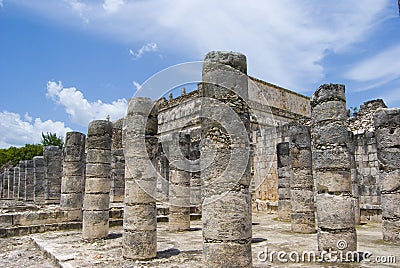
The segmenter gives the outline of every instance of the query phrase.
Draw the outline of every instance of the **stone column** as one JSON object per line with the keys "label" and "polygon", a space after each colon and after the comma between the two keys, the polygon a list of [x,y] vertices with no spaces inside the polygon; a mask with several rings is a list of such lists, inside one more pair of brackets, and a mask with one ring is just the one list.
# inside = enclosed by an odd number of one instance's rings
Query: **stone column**
{"label": "stone column", "polygon": [[44,157],[42,156],[36,156],[33,158],[34,174],[34,202],[39,204],[44,203],[44,190],[45,172]]}
{"label": "stone column", "polygon": [[14,169],[12,166],[9,170],[8,168],[8,199],[13,199],[14,185]]}
{"label": "stone column", "polygon": [[180,163],[189,156],[190,136],[182,133],[181,134],[173,136],[172,139],[179,139],[179,150],[170,150],[169,161],[170,180],[169,191],[169,231],[181,231],[190,230],[190,175],[189,168],[183,169],[182,165],[177,167],[176,162]]}
{"label": "stone column", "polygon": [[252,267],[251,241],[252,233],[251,198],[249,188],[251,177],[250,166],[249,113],[249,109],[245,101],[248,97],[248,82],[246,57],[242,54],[231,52],[210,52],[205,56],[202,73],[202,102],[201,115],[203,119],[201,123],[202,131],[201,155],[200,159],[203,203],[202,210],[203,236],[203,255],[206,267]]}
{"label": "stone column", "polygon": [[0,173],[0,198],[3,199],[4,197],[4,174],[2,173]]}
{"label": "stone column", "polygon": [[45,191],[45,204],[59,204],[60,201],[61,191],[62,163],[62,150],[57,146],[45,146],[43,149],[43,153],[45,165],[45,185],[44,183]]}
{"label": "stone column", "polygon": [[33,160],[26,160],[25,165],[25,196],[24,200],[27,201],[33,201],[34,199],[34,171]]}
{"label": "stone column", "polygon": [[289,127],[290,164],[292,170],[292,174],[290,182],[291,202],[292,211],[291,212],[291,228],[292,232],[301,233],[315,233],[316,230],[315,225],[314,189],[314,183],[312,173],[311,139],[310,128],[304,125],[294,125]]}
{"label": "stone column", "polygon": [[2,187],[2,192],[3,190],[2,196],[4,199],[8,199],[9,197],[9,190],[10,192],[9,183],[9,179],[8,174],[9,170],[8,169],[4,169],[4,171],[2,175],[2,179],[1,179],[3,184]]}
{"label": "stone column", "polygon": [[[357,247],[357,239],[355,227],[355,218],[354,203],[352,193],[350,166],[351,160],[351,156],[348,145],[349,143],[349,137],[346,124],[347,116],[345,93],[345,89],[344,85],[334,84],[326,84],[319,87],[313,95],[311,99],[312,115],[311,114],[313,143],[312,150],[312,160],[316,178],[318,230],[318,247],[320,251],[332,249],[332,250],[355,251]],[[346,247],[342,247],[345,243]]]}
{"label": "stone column", "polygon": [[78,132],[68,132],[65,139],[64,154],[61,188],[60,210],[68,211],[69,216],[69,220],[76,221],[82,221],[82,215],[83,195],[85,187],[85,134]]}
{"label": "stone column", "polygon": [[112,123],[106,120],[96,120],[89,123],[87,141],[87,154],[85,192],[83,204],[83,221],[82,234],[84,239],[90,240],[108,237],[109,228],[110,190],[111,162],[111,149]]}
{"label": "stone column", "polygon": [[19,192],[19,177],[20,169],[19,165],[18,165],[14,167],[14,176],[13,182],[14,186],[13,187],[13,198],[14,200],[18,200]]}
{"label": "stone column", "polygon": [[111,183],[110,194],[111,202],[118,203],[122,203],[124,199],[125,183],[125,160],[123,152],[122,137],[123,119],[120,119],[113,123],[112,145],[111,154]]}
{"label": "stone column", "polygon": [[153,102],[148,98],[134,98],[130,100],[127,116],[124,123],[123,138],[125,161],[125,189],[123,226],[124,230],[122,239],[123,249],[123,258],[142,260],[156,257],[157,249],[157,213],[155,197],[156,193],[157,174],[154,165],[158,149],[157,128],[157,112],[153,107]]}
{"label": "stone column", "polygon": [[348,143],[350,154],[350,167],[351,177],[352,193],[354,205],[355,217],[355,224],[358,225],[361,223],[360,202],[360,192],[359,187],[360,189],[359,175],[357,169],[357,164],[355,158],[355,141],[354,134],[350,131],[348,132],[349,138],[349,143]]}
{"label": "stone column", "polygon": [[277,154],[278,176],[278,219],[282,221],[290,221],[291,217],[290,183],[292,170],[291,172],[289,153],[289,143],[287,142],[277,143]]}
{"label": "stone column", "polygon": [[20,162],[19,160],[19,169],[18,186],[18,200],[25,200],[25,174],[26,162],[25,160],[21,160]]}
{"label": "stone column", "polygon": [[383,240],[392,243],[400,244],[400,211],[399,207],[400,201],[400,120],[400,108],[394,109],[379,109],[374,116],[374,123],[376,131],[379,167],[379,182],[381,189],[382,225],[383,233]]}

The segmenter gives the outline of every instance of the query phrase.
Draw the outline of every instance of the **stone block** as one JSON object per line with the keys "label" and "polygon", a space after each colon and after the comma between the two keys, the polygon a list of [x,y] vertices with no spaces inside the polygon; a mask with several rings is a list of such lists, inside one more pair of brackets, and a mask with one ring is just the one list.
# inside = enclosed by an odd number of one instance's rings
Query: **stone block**
{"label": "stone block", "polygon": [[110,179],[90,177],[88,177],[86,178],[85,187],[85,192],[86,194],[95,193],[101,193],[108,194],[110,191]]}
{"label": "stone block", "polygon": [[294,190],[292,189],[290,193],[291,197],[290,196],[291,200],[292,213],[299,212],[313,212],[314,214],[314,192],[311,190],[302,189],[300,190]]}
{"label": "stone block", "polygon": [[236,242],[229,242],[209,243],[205,242],[203,245],[203,254],[205,257],[205,267],[252,267],[251,243],[249,238],[249,241],[240,243]]}
{"label": "stone block", "polygon": [[322,169],[351,169],[350,162],[350,155],[346,147],[337,146],[330,150],[323,150],[319,149],[313,150],[312,157],[312,162],[315,170]]}
{"label": "stone block", "polygon": [[[319,251],[336,251],[340,250],[344,252],[351,251],[357,251],[357,236],[355,228],[350,228],[352,229],[347,229],[340,231],[335,232],[331,232],[320,229],[319,228],[317,232],[318,248]],[[338,248],[338,244],[341,246]]]}
{"label": "stone block", "polygon": [[140,260],[145,260],[155,258],[157,253],[157,233],[154,231],[132,231],[124,230],[122,241],[122,253],[124,258]]}
{"label": "stone block", "polygon": [[107,164],[111,163],[111,150],[97,149],[92,149],[87,151],[87,162],[90,163],[100,163]]}
{"label": "stone block", "polygon": [[83,207],[84,210],[97,211],[107,210],[108,212],[109,208],[110,198],[108,193],[101,193],[99,194],[85,194],[84,198]]}
{"label": "stone block", "polygon": [[347,118],[346,106],[345,102],[341,101],[328,101],[330,102],[325,102],[317,104],[312,110],[311,120],[313,125],[319,124],[325,121],[332,122],[342,122],[346,120]]}
{"label": "stone block", "polygon": [[391,220],[383,219],[382,222],[383,239],[386,243],[387,242],[395,244],[400,244],[400,221],[399,219],[395,220]]}
{"label": "stone block", "polygon": [[382,216],[383,218],[396,219],[400,219],[400,194],[398,191],[397,193],[385,194],[384,193],[381,197],[382,207]]}
{"label": "stone block", "polygon": [[[106,211],[83,211],[82,233],[83,239],[92,240],[92,239],[105,238],[108,236],[109,226],[109,214],[108,210]],[[86,200],[86,195],[85,198]]]}
{"label": "stone block", "polygon": [[315,178],[317,183],[316,188],[317,186],[317,193],[321,193],[347,192],[350,193],[352,192],[351,177],[351,173],[347,171],[315,171]]}
{"label": "stone block", "polygon": [[381,192],[386,192],[388,193],[400,190],[400,179],[399,181],[400,175],[400,170],[398,169],[388,172],[381,172],[379,175],[379,184],[381,188]]}
{"label": "stone block", "polygon": [[314,183],[311,169],[304,169],[300,170],[293,170],[291,179],[290,180],[290,186],[293,190],[294,188],[309,189],[309,190],[313,189]]}
{"label": "stone block", "polygon": [[319,228],[335,230],[350,228],[354,228],[355,219],[355,215],[353,199],[351,196],[338,195],[322,194],[318,194],[316,199],[316,203],[318,214],[318,226]]}
{"label": "stone block", "polygon": [[128,215],[132,215],[132,217],[124,217],[123,227],[125,230],[136,231],[155,231],[157,226],[157,211],[155,203],[151,203],[147,204],[144,204],[124,206],[124,212]]}
{"label": "stone block", "polygon": [[306,212],[300,213],[302,212],[293,212],[292,210],[291,215],[291,231],[297,233],[311,234],[316,232],[315,216],[314,211]]}

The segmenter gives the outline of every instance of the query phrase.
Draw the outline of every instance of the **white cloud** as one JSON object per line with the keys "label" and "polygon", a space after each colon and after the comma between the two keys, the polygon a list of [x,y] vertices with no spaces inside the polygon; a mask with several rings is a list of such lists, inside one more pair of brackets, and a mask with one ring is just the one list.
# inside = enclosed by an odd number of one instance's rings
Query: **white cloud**
{"label": "white cloud", "polygon": [[[174,0],[147,0],[145,1],[125,1],[123,8],[119,8],[117,16],[110,16],[103,6],[108,6],[108,10],[118,2],[114,0],[112,5],[102,1],[85,1],[86,6],[82,12],[91,22],[84,29],[109,37],[124,44],[139,44],[145,40],[151,40],[165,51],[181,55],[192,60],[200,60],[209,50],[232,50],[241,52],[247,55],[250,74],[282,86],[298,90],[309,90],[308,85],[322,81],[325,76],[325,71],[322,61],[329,53],[341,53],[350,51],[359,43],[366,40],[376,27],[380,26],[384,20],[398,14],[390,0],[351,0],[331,1],[309,0],[300,1],[288,0],[255,0],[250,3],[240,0],[223,1],[207,0]],[[83,26],[64,14],[53,15],[57,1],[35,0],[37,1],[22,1],[21,4],[37,10],[41,9],[42,13],[62,22],[82,27]],[[130,50],[130,54],[138,59],[147,49]]]}
{"label": "white cloud", "polygon": [[3,8],[4,4],[3,5],[3,0],[0,0],[0,8]]}
{"label": "white cloud", "polygon": [[91,22],[90,21],[84,14],[86,9],[87,9],[87,5],[84,3],[77,0],[65,0],[75,12],[77,12],[82,19],[87,23]]}
{"label": "white cloud", "polygon": [[135,59],[137,59],[142,57],[144,53],[148,52],[152,52],[157,51],[158,48],[156,43],[152,42],[144,45],[136,52],[131,49],[129,50],[129,54]]}
{"label": "white cloud", "polygon": [[72,131],[70,128],[66,127],[64,123],[59,121],[55,122],[51,120],[42,121],[42,119],[38,118],[33,119],[27,114],[25,114],[25,119],[22,119],[20,115],[16,113],[5,111],[0,112],[0,148],[6,148],[12,146],[18,147],[27,144],[36,144],[41,142],[41,132],[46,133],[48,132],[55,133],[59,136],[65,137],[66,132]]}
{"label": "white cloud", "polygon": [[396,45],[381,52],[371,57],[356,64],[346,75],[347,78],[359,82],[375,82],[377,86],[384,84],[399,78],[400,76],[400,45]]}
{"label": "white cloud", "polygon": [[126,99],[119,99],[110,103],[103,103],[100,99],[94,102],[90,102],[84,97],[83,93],[74,87],[64,88],[61,82],[57,82],[49,81],[47,84],[47,96],[49,97],[58,104],[63,106],[66,112],[70,117],[73,122],[85,127],[86,127],[90,121],[98,119],[106,119],[109,114],[111,121],[124,117],[127,107],[127,103]]}
{"label": "white cloud", "polygon": [[114,13],[118,12],[121,6],[124,5],[124,0],[104,0],[104,2],[102,6],[106,12],[110,13]]}

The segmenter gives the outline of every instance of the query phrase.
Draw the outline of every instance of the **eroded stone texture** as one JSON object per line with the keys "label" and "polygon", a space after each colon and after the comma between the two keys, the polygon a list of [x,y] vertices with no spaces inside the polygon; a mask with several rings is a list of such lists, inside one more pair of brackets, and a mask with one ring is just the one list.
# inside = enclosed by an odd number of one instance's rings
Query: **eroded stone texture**
{"label": "eroded stone texture", "polygon": [[45,166],[44,157],[42,156],[36,156],[33,158],[34,176],[34,202],[39,204],[44,203],[45,199],[45,190],[44,186],[45,178]]}
{"label": "eroded stone texture", "polygon": [[[89,123],[88,129],[87,144],[85,193],[83,204],[83,210],[82,233],[83,239],[91,240],[96,239],[108,237],[109,227],[110,188],[111,166],[111,154],[112,132],[112,123],[106,120],[96,120]],[[78,135],[79,138],[80,144],[83,139],[82,135]],[[80,146],[80,150],[84,149]]]}
{"label": "eroded stone texture", "polygon": [[[313,139],[312,148],[312,160],[316,182],[317,191],[316,202],[317,200],[318,244],[318,250],[332,250],[355,251],[357,247],[357,240],[355,224],[354,199],[352,193],[351,168],[351,149],[349,143],[349,137],[346,125],[347,115],[345,99],[345,89],[344,85],[334,84],[326,84],[319,87],[313,95],[311,99],[312,115],[312,126],[311,130]],[[345,249],[336,247],[339,240],[345,240],[347,245]]]}
{"label": "eroded stone texture", "polygon": [[173,135],[172,139],[179,139],[179,150],[172,150],[176,153],[169,153],[169,170],[170,174],[169,176],[170,180],[169,189],[169,231],[184,231],[190,229],[190,174],[189,169],[181,166],[176,166],[176,162],[181,162],[189,157],[190,139],[190,135],[179,134],[181,135]]}
{"label": "eroded stone texture", "polygon": [[277,154],[278,176],[278,194],[279,198],[278,203],[278,219],[280,220],[289,221],[291,218],[290,182],[292,173],[290,165],[289,152],[289,142],[277,143]]}
{"label": "eroded stone texture", "polygon": [[155,199],[157,178],[157,172],[154,166],[158,149],[157,128],[157,112],[154,108],[153,103],[150,98],[134,98],[130,100],[127,116],[125,118],[123,133],[123,138],[125,162],[125,188],[123,230],[123,249],[122,253],[124,258],[141,260],[155,258],[157,253],[157,212]]}
{"label": "eroded stone texture", "polygon": [[248,82],[246,57],[242,54],[231,52],[210,52],[205,56],[202,73],[202,96],[205,97],[202,104],[201,114],[203,118],[201,124],[202,130],[201,155],[200,159],[203,203],[202,210],[203,236],[203,255],[206,267],[252,267],[251,248],[252,220],[251,213],[251,199],[249,188],[251,177],[249,160],[250,152],[250,145],[248,132],[250,123],[249,109],[245,101],[248,97]]}
{"label": "eroded stone texture", "polygon": [[14,187],[14,168],[12,167],[7,170],[8,184],[8,199],[13,199]]}
{"label": "eroded stone texture", "polygon": [[55,146],[45,146],[43,150],[43,154],[45,163],[45,203],[50,204],[59,204],[60,201],[61,191],[62,163],[62,151],[59,147]]}
{"label": "eroded stone texture", "polygon": [[123,119],[119,119],[113,123],[112,145],[111,154],[112,155],[111,160],[111,177],[110,200],[112,202],[123,202],[124,198],[125,182],[125,160],[123,152],[122,135],[123,123]]}
{"label": "eroded stone texture", "polygon": [[64,150],[64,157],[61,187],[61,193],[60,208],[65,211],[69,211],[70,216],[70,220],[82,221],[82,213],[83,197],[85,186],[85,142],[86,138],[84,134],[79,132],[68,132],[66,135]]}
{"label": "eroded stone texture", "polygon": [[20,160],[18,166],[19,166],[18,187],[18,192],[17,199],[20,200],[24,200],[25,198],[25,186],[26,184],[25,177],[26,161],[24,160]]}
{"label": "eroded stone texture", "polygon": [[290,167],[292,168],[292,172],[290,182],[291,204],[291,228],[292,232],[303,233],[313,233],[316,231],[315,226],[314,192],[314,183],[312,173],[311,141],[310,128],[304,125],[294,125],[289,128],[290,143],[289,141],[290,159]]}
{"label": "eroded stone texture", "polygon": [[26,160],[25,165],[25,195],[24,200],[27,201],[33,201],[34,199],[34,171],[33,160]]}
{"label": "eroded stone texture", "polygon": [[19,177],[20,169],[19,165],[18,165],[14,167],[13,182],[13,195],[12,199],[17,200],[18,200],[19,192]]}
{"label": "eroded stone texture", "polygon": [[376,130],[376,134],[378,153],[377,151],[380,171],[379,176],[379,182],[381,190],[383,236],[383,240],[392,243],[400,244],[400,211],[399,207],[400,199],[400,109],[396,108],[397,109],[380,109],[374,116],[374,123]]}

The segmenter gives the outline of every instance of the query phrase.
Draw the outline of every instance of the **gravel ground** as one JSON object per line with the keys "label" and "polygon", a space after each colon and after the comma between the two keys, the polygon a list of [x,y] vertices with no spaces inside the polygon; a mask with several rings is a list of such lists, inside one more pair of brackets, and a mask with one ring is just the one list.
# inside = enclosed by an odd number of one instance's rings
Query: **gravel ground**
{"label": "gravel ground", "polygon": [[2,239],[0,239],[0,267],[9,268],[32,267],[36,267],[51,268],[55,267],[49,258],[43,256],[41,252],[36,248],[34,244],[28,236],[21,237],[17,237]]}

